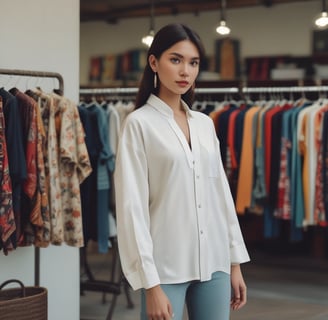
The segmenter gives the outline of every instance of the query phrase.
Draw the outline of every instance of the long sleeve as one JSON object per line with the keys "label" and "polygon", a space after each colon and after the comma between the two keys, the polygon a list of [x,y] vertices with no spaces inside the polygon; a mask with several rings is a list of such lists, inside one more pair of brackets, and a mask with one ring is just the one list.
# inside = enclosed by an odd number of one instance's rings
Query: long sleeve
{"label": "long sleeve", "polygon": [[148,204],[149,200],[147,169],[147,162],[140,132],[134,123],[126,121],[126,125],[119,143],[115,173],[115,185],[118,239],[121,260],[123,271],[128,281],[135,290],[142,287],[146,288],[151,287],[159,283],[159,277],[152,256],[152,241],[149,229],[150,222]]}

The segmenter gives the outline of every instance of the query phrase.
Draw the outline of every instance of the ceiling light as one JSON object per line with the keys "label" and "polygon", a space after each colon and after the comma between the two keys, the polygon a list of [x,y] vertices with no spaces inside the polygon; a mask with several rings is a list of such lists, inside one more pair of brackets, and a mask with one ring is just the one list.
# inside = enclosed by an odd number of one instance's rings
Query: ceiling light
{"label": "ceiling light", "polygon": [[150,27],[148,35],[144,36],[142,39],[142,43],[149,47],[151,46],[154,36],[155,32],[154,31],[154,5],[153,0],[150,0]]}
{"label": "ceiling light", "polygon": [[221,0],[221,14],[220,23],[218,27],[216,28],[216,32],[221,35],[226,35],[230,34],[231,30],[227,25],[226,23],[225,14],[226,4],[226,0]]}
{"label": "ceiling light", "polygon": [[216,32],[222,35],[226,35],[230,34],[230,28],[226,25],[226,21],[225,20],[221,20],[219,26],[216,28]]}
{"label": "ceiling light", "polygon": [[154,36],[154,30],[150,30],[148,35],[147,35],[142,38],[142,43],[149,47],[151,46]]}
{"label": "ceiling light", "polygon": [[328,26],[328,16],[326,7],[326,3],[325,0],[322,0],[322,11],[320,15],[315,21],[316,26],[320,28],[324,28]]}

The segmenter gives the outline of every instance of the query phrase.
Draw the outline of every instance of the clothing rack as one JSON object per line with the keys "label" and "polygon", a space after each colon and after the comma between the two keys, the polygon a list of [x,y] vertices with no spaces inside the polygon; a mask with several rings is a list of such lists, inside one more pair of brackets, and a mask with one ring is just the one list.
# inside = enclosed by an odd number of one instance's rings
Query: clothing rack
{"label": "clothing rack", "polygon": [[278,93],[283,92],[292,93],[296,92],[300,93],[304,92],[319,92],[328,91],[328,86],[320,85],[316,86],[287,86],[279,87],[281,86],[275,87],[276,86],[264,87],[242,87],[242,92],[245,93]]}
{"label": "clothing rack", "polygon": [[[0,68],[0,75],[18,76],[31,77],[35,77],[40,78],[38,77],[49,78],[53,78],[57,79],[59,83],[59,87],[58,91],[59,94],[63,95],[64,91],[64,83],[63,78],[60,74],[55,72],[39,71],[26,70],[14,69],[4,69]],[[39,286],[40,284],[40,248],[35,246],[34,251],[34,282],[35,286]]]}
{"label": "clothing rack", "polygon": [[[134,87],[126,87],[128,88],[122,87],[118,87],[116,88],[81,88],[80,91],[80,95],[87,95],[108,94],[134,94],[138,92],[138,88]],[[238,87],[231,87],[229,88],[197,88],[195,89],[195,93],[203,94],[220,93],[237,93],[240,91]]]}
{"label": "clothing rack", "polygon": [[137,93],[138,89],[139,88],[133,87],[116,87],[114,88],[84,88],[80,89],[80,95],[91,95],[110,94],[133,94]]}
{"label": "clothing rack", "polygon": [[[295,93],[318,92],[323,92],[328,91],[328,85],[303,85],[281,86],[256,86],[252,87],[245,85],[240,87],[236,86],[226,87],[205,87],[195,88],[195,94],[215,94],[244,93],[283,93],[281,92],[290,93]],[[80,95],[84,95],[117,94],[135,94],[138,92],[138,88],[134,87],[117,87],[113,88],[110,87],[106,88],[80,88]],[[220,86],[219,82],[217,86]]]}
{"label": "clothing rack", "polygon": [[59,87],[58,92],[61,95],[65,94],[64,93],[64,82],[63,78],[61,74],[55,72],[39,71],[24,70],[16,69],[0,69],[0,74],[14,76],[24,76],[28,77],[47,78],[53,78],[57,79],[59,83]]}
{"label": "clothing rack", "polygon": [[[128,306],[132,308],[133,304],[128,291],[128,284],[124,280],[122,275],[118,282],[110,281],[100,281],[95,280],[89,268],[87,271],[90,280],[85,283],[81,283],[81,291],[86,290],[103,292],[103,301],[105,297],[105,293],[112,293],[114,296],[111,303],[108,314],[106,319],[111,320],[114,309],[116,302],[117,297],[120,292],[120,286],[124,281],[124,287],[128,301]],[[0,74],[4,75],[15,76],[31,77],[42,78],[53,78],[58,80],[58,85],[60,86],[56,90],[57,94],[64,95],[64,82],[63,78],[60,74],[55,72],[39,71],[24,70],[10,69],[0,69]],[[35,247],[34,261],[35,265],[34,272],[35,286],[40,286],[40,247]],[[117,263],[117,245],[114,239],[112,241],[114,249],[113,260]],[[116,266],[114,266],[112,272],[111,280],[113,279],[116,271]],[[81,248],[81,260],[86,259],[86,256],[83,255],[83,248]]]}

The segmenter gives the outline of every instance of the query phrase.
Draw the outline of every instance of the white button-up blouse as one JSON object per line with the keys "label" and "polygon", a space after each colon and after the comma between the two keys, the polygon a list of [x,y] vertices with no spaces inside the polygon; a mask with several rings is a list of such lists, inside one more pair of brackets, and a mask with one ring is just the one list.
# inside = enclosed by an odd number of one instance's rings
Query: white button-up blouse
{"label": "white button-up blouse", "polygon": [[128,281],[134,290],[141,288],[149,288],[159,284],[181,283],[193,280],[205,281],[211,279],[212,272],[221,271],[230,273],[231,264],[237,264],[249,261],[249,257],[242,235],[235,210],[234,204],[221,160],[219,145],[212,119],[200,112],[191,110],[183,103],[187,116],[189,126],[191,143],[190,147],[182,131],[175,121],[172,109],[155,95],[151,95],[145,105],[131,113],[126,119],[121,133],[116,161],[115,178],[116,208],[119,251],[123,271]]}

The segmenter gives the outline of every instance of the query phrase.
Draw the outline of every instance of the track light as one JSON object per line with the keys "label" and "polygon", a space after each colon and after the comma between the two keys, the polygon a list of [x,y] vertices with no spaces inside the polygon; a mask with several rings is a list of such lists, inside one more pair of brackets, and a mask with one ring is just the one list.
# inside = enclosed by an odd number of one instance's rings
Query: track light
{"label": "track light", "polygon": [[326,5],[326,1],[324,0],[322,0],[322,11],[320,15],[315,21],[316,26],[320,28],[324,28],[328,26],[328,17]]}
{"label": "track light", "polygon": [[229,27],[227,26],[225,16],[226,5],[226,1],[225,0],[221,0],[221,14],[220,23],[218,27],[216,28],[216,32],[221,35],[226,35],[230,34],[231,31]]}
{"label": "track light", "polygon": [[149,33],[145,36],[142,39],[142,43],[149,47],[151,46],[154,36],[155,33],[154,28],[154,5],[153,0],[151,0],[150,3],[150,26]]}

